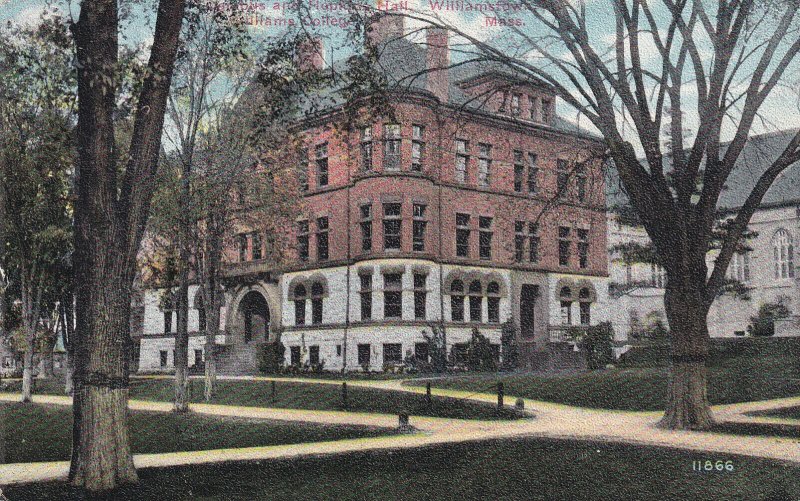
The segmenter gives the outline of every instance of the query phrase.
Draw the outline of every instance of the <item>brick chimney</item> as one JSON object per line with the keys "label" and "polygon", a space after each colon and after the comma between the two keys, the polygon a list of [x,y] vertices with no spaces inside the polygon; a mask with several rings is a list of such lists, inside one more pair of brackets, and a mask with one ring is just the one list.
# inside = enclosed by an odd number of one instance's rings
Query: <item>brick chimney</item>
{"label": "brick chimney", "polygon": [[367,40],[372,46],[377,46],[385,42],[400,38],[404,35],[404,20],[403,16],[397,15],[391,15],[384,13],[378,13],[371,18],[367,32]]}
{"label": "brick chimney", "polygon": [[304,72],[309,71],[318,71],[324,69],[324,45],[322,39],[318,37],[312,37],[301,42],[297,50],[297,64],[300,70]]}
{"label": "brick chimney", "polygon": [[433,94],[443,102],[448,102],[449,73],[448,68],[450,64],[449,43],[449,32],[445,29],[433,27],[426,28],[426,42],[427,68],[428,72],[426,74],[427,90]]}

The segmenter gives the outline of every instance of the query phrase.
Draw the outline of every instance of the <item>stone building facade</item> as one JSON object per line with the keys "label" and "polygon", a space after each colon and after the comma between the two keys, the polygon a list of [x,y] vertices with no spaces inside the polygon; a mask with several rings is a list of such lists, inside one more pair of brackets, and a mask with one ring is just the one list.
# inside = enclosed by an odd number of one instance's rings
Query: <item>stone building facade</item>
{"label": "stone building facade", "polygon": [[[480,65],[449,66],[448,36],[444,31],[430,30],[422,46],[403,39],[402,18],[379,20],[372,39],[384,48],[382,58],[399,58],[403,65],[383,61],[396,72],[428,70],[390,96],[393,112],[390,116],[373,116],[355,126],[343,129],[339,108],[300,122],[306,141],[300,163],[300,182],[305,187],[303,202],[289,236],[288,261],[279,263],[268,260],[267,238],[257,227],[241,233],[228,253],[222,331],[218,337],[220,372],[243,373],[255,371],[258,344],[279,338],[286,348],[285,363],[323,365],[325,370],[378,370],[411,357],[428,358],[426,338],[434,324],[444,328],[448,350],[457,360],[475,327],[499,348],[501,324],[512,320],[526,361],[564,341],[567,327],[595,324],[606,319],[607,277],[605,192],[600,160],[601,142],[557,116],[555,95],[545,83],[523,82],[497,68]],[[175,316],[163,302],[164,291],[152,289],[145,292],[144,326],[140,344],[140,370],[171,369]],[[191,298],[190,331],[202,333],[202,306]],[[204,359],[202,336],[190,339],[190,366]],[[399,85],[404,75],[391,74],[389,79]]]}

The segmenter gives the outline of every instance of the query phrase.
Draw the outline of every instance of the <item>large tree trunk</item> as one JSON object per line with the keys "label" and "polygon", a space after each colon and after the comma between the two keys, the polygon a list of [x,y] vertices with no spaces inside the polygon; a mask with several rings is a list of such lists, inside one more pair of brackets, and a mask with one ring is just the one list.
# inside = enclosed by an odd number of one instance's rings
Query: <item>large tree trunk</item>
{"label": "large tree trunk", "polygon": [[671,287],[668,282],[665,297],[665,310],[670,329],[672,345],[672,364],[666,413],[659,423],[660,427],[670,429],[680,429],[703,430],[711,428],[714,423],[707,396],[707,372],[706,363],[709,352],[709,336],[707,324],[707,310],[701,287]]}
{"label": "large tree trunk", "polygon": [[220,311],[223,295],[219,282],[219,273],[221,266],[224,227],[220,224],[224,219],[221,214],[215,213],[215,207],[224,212],[224,207],[213,204],[206,222],[206,242],[203,265],[203,279],[202,288],[204,305],[206,312],[206,331],[205,354],[206,358],[205,373],[205,387],[204,396],[207,403],[213,398],[217,372],[216,363],[216,339],[220,326]]}
{"label": "large tree trunk", "polygon": [[190,228],[190,221],[189,210],[191,165],[190,160],[184,163],[181,184],[180,204],[181,211],[179,237],[179,286],[177,302],[177,329],[175,341],[175,404],[174,411],[179,412],[185,412],[189,411],[188,398],[189,385],[188,372],[188,323],[189,301],[188,295],[189,279],[190,240],[189,236]]}
{"label": "large tree trunk", "polygon": [[216,379],[216,352],[215,348],[216,344],[216,334],[219,330],[220,317],[219,312],[219,306],[217,302],[215,293],[213,302],[210,307],[206,307],[207,325],[206,338],[204,350],[205,352],[205,385],[204,396],[207,403],[213,398]]}
{"label": "large tree trunk", "polygon": [[[77,52],[78,94],[78,157],[76,181],[74,266],[76,303],[76,330],[73,342],[74,365],[73,444],[69,478],[73,484],[93,492],[106,491],[137,480],[128,438],[127,413],[131,299],[137,256],[149,213],[163,129],[164,114],[185,6],[185,0],[160,0],[148,68],[140,87],[129,150],[125,156],[118,151],[114,134],[114,113],[118,88],[119,18],[118,5],[115,0],[81,1],[79,21],[71,26]],[[120,157],[124,157],[125,168],[120,176]]]}

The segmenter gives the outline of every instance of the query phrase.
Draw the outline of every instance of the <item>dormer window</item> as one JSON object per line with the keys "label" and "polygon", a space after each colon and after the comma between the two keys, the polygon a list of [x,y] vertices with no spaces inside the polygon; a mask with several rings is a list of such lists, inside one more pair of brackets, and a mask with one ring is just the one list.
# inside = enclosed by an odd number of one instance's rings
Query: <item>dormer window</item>
{"label": "dormer window", "polygon": [[542,111],[541,110],[542,116],[542,122],[549,124],[552,122],[553,112],[553,101],[548,98],[543,98],[541,107]]}
{"label": "dormer window", "polygon": [[519,94],[513,94],[511,100],[511,114],[515,116],[519,116],[521,108],[520,107],[521,95]]}

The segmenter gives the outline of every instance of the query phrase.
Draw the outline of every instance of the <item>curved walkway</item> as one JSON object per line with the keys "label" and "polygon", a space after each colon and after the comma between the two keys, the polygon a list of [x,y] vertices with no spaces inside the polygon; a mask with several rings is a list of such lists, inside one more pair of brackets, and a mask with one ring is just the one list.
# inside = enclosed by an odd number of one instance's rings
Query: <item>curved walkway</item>
{"label": "curved walkway", "polygon": [[[481,421],[420,417],[412,416],[411,423],[416,429],[415,433],[373,438],[234,449],[134,455],[136,467],[143,468],[335,454],[357,451],[421,447],[426,445],[518,437],[539,437],[622,443],[751,456],[800,463],[800,440],[780,437],[738,436],[717,433],[661,430],[653,426],[662,413],[619,411],[581,408],[547,402],[525,399],[525,408],[535,414],[535,418],[512,421]],[[304,422],[392,427],[397,426],[397,416],[381,414],[199,404],[191,404],[191,410],[202,414]],[[0,464],[0,485],[65,479],[68,471],[68,462]],[[775,422],[776,418],[761,418],[746,416],[747,412],[787,406],[800,405],[800,397],[761,402],[753,402],[713,407],[715,414],[719,420],[746,422]],[[401,380],[349,380],[348,385],[424,394],[423,387],[403,386]],[[432,395],[469,399],[482,402],[496,402],[496,395],[433,388]],[[172,403],[131,400],[129,405],[132,410],[171,411]],[[33,398],[36,403],[71,406],[71,397],[39,395]],[[278,378],[277,381],[330,384],[342,384],[339,380]],[[0,401],[19,401],[19,394],[0,394]],[[516,397],[506,396],[508,402],[514,402]],[[240,378],[245,379],[268,380],[272,378]]]}

